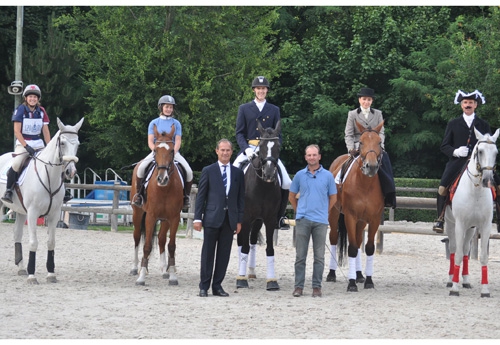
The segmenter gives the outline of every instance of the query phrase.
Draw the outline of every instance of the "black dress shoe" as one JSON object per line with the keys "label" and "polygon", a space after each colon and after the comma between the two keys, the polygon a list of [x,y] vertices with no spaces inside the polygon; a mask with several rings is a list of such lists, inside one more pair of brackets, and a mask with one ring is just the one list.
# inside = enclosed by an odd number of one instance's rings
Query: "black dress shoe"
{"label": "black dress shoe", "polygon": [[229,296],[229,294],[225,292],[222,288],[221,288],[217,290],[213,290],[213,294],[214,296],[227,297]]}
{"label": "black dress shoe", "polygon": [[208,297],[207,290],[200,289],[199,296],[200,297]]}

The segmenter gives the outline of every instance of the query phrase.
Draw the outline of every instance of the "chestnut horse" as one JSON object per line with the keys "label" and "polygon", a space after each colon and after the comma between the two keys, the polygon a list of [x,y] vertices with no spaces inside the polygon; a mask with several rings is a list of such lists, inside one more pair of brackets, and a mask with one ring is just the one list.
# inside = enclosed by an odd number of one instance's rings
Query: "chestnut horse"
{"label": "chestnut horse", "polygon": [[[274,251],[273,242],[274,232],[277,227],[277,222],[281,198],[281,188],[279,182],[278,162],[280,149],[279,133],[281,129],[280,120],[277,124],[275,129],[271,128],[264,129],[259,121],[257,121],[258,128],[261,135],[257,155],[252,158],[245,174],[245,204],[244,215],[240,233],[237,236],[237,241],[239,253],[239,271],[236,283],[236,288],[248,288],[248,278],[256,278],[255,272],[256,260],[256,247],[262,225],[264,224],[266,229],[266,244],[267,280],[266,291],[276,291],[280,289],[275,275],[274,262]],[[247,266],[249,272],[247,277]]]}
{"label": "chestnut horse", "polygon": [[[145,190],[145,200],[142,207],[132,205],[133,213],[135,251],[133,268],[130,274],[135,275],[140,273],[135,285],[145,285],[145,279],[148,269],[148,262],[153,246],[153,239],[156,233],[156,223],[160,221],[160,230],[158,237],[160,252],[160,266],[163,278],[169,279],[169,285],[178,285],[175,266],[176,233],[180,222],[180,215],[183,205],[183,188],[180,174],[174,162],[174,147],[173,136],[176,128],[172,125],[170,133],[159,133],[154,125],[155,146],[154,153],[154,168]],[[143,255],[140,271],[138,273],[138,254],[141,234],[144,240]],[[169,232],[168,255],[168,266],[166,258],[165,247],[168,232]],[[132,183],[131,195],[135,195],[139,187]],[[139,163],[134,169],[132,180],[135,181]]]}
{"label": "chestnut horse", "polygon": [[[368,238],[365,246],[366,260],[366,279],[364,283],[364,288],[374,288],[372,277],[375,246],[374,241],[384,209],[384,199],[377,173],[380,166],[383,152],[379,133],[385,123],[382,122],[374,128],[365,128],[356,121],[357,126],[361,134],[359,141],[359,156],[354,159],[352,166],[344,181],[337,185],[338,195],[338,204],[332,208],[329,215],[330,233],[330,240],[332,244],[336,243],[338,229],[340,237],[339,254],[340,262],[347,252],[349,260],[348,286],[347,291],[352,292],[358,291],[356,281],[359,276],[356,272],[356,260],[364,237],[363,232],[368,223]],[[345,154],[336,158],[329,169],[335,177],[349,157]],[[347,236],[344,235],[347,230]]]}

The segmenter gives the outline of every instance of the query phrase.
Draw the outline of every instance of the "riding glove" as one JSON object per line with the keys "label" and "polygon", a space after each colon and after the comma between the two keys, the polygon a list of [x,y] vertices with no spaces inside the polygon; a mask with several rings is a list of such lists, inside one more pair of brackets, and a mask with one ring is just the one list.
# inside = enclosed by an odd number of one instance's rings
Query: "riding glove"
{"label": "riding glove", "polygon": [[34,150],[31,146],[27,145],[24,147],[31,157],[33,157],[34,156],[36,152],[35,149]]}
{"label": "riding glove", "polygon": [[462,146],[454,150],[453,155],[456,157],[467,157],[469,153],[469,150],[467,146]]}
{"label": "riding glove", "polygon": [[249,160],[251,158],[255,155],[255,153],[254,149],[253,149],[249,147],[250,148],[246,148],[245,151],[245,153]]}

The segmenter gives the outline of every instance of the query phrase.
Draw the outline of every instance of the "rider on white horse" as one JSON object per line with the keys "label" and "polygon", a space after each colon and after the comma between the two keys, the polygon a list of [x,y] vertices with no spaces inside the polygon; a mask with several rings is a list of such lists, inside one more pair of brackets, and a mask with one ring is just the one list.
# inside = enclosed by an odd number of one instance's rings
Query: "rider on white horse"
{"label": "rider on white horse", "polygon": [[[441,151],[450,158],[449,159],[441,179],[437,197],[437,208],[438,218],[433,226],[433,230],[438,233],[444,233],[444,211],[448,196],[448,188],[458,176],[467,163],[473,149],[477,142],[477,139],[474,132],[474,128],[485,134],[491,134],[491,129],[489,124],[484,120],[476,116],[475,110],[479,104],[485,104],[485,97],[477,90],[468,94],[459,89],[455,97],[454,104],[460,104],[463,111],[462,115],[448,122],[443,140],[441,146]],[[497,187],[497,196],[500,191],[499,187],[500,179],[495,172],[494,177]],[[497,217],[498,219],[499,201],[500,197],[497,197]],[[500,222],[497,218],[497,227],[500,233]]]}
{"label": "rider on white horse", "polygon": [[30,84],[25,89],[23,93],[24,101],[14,112],[12,118],[14,125],[14,134],[16,139],[14,152],[15,156],[12,162],[12,166],[7,173],[7,181],[5,194],[2,198],[3,202],[12,203],[13,188],[24,162],[28,156],[34,156],[37,149],[44,148],[47,143],[52,139],[48,127],[49,119],[45,110],[40,104],[41,96],[41,90],[36,84]]}

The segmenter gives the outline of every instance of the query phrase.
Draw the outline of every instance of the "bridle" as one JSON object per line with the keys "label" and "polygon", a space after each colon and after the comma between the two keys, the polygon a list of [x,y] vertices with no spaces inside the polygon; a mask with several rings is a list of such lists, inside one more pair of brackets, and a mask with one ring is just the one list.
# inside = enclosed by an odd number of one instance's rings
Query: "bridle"
{"label": "bridle", "polygon": [[[252,167],[255,171],[257,176],[262,180],[264,180],[264,168],[266,163],[269,162],[272,164],[275,170],[275,175],[277,171],[278,162],[277,158],[271,156],[267,156],[263,159],[260,155],[250,160],[250,163]],[[263,138],[261,136],[260,141],[264,141],[279,140],[279,137],[275,137]],[[254,163],[255,158],[258,158],[258,163],[256,166]],[[259,147],[259,152],[261,151]],[[260,170],[260,175],[259,173]]]}
{"label": "bridle", "polygon": [[[169,174],[170,175],[172,167],[173,167],[174,159],[174,151],[173,148],[170,152],[171,158],[168,164],[169,165],[159,165],[156,160],[156,150],[154,154],[156,167],[159,171],[161,170],[165,170],[168,178]],[[171,140],[167,140],[169,141],[157,141],[157,144],[161,144],[165,143],[166,144],[170,143],[174,144],[175,143]]]}
{"label": "bridle", "polygon": [[[490,140],[483,140],[477,142],[476,147],[474,151],[473,156],[476,161],[476,169],[478,173],[477,174],[473,174],[467,167],[467,173],[470,179],[475,178],[482,177],[483,173],[483,171],[491,171],[495,172],[496,168],[496,164],[492,166],[488,166],[482,167],[479,161],[478,157],[479,145],[484,143],[485,144],[489,144],[496,145],[496,143]],[[475,183],[474,183],[476,187],[480,185]]]}
{"label": "bridle", "polygon": [[[361,158],[361,162],[359,161],[358,160],[358,164],[361,168],[362,167],[362,163],[364,163],[368,154],[373,153],[376,155],[377,163],[377,169],[380,167],[383,155],[383,151],[381,147],[380,148],[380,153],[376,154],[378,153],[374,150],[368,150],[363,156],[361,153],[361,149],[360,152],[359,157]],[[376,131],[370,128],[367,128],[362,132],[360,136],[361,136],[366,132],[373,132],[378,135],[380,134]]]}

